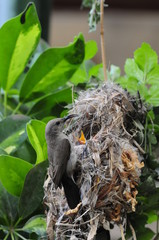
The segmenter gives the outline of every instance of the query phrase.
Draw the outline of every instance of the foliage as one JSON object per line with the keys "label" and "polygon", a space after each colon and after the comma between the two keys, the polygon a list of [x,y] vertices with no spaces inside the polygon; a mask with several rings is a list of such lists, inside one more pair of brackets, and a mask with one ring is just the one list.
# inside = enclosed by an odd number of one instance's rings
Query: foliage
{"label": "foliage", "polygon": [[[62,116],[68,112],[65,106],[71,107],[72,99],[75,95],[72,91],[72,85],[76,91],[90,87],[97,87],[104,79],[102,64],[95,65],[90,59],[97,53],[97,47],[94,41],[85,42],[82,34],[76,37],[72,43],[65,47],[59,48],[51,48],[44,42],[40,40],[41,30],[35,7],[31,2],[23,13],[5,23],[0,30],[0,57],[1,61],[0,68],[0,143],[0,239],[37,239],[41,238],[45,239],[46,227],[42,206],[43,192],[43,184],[47,169],[48,164],[45,137],[45,126],[48,121],[54,117]],[[159,190],[156,186],[156,180],[159,178],[157,172],[159,165],[157,153],[158,149],[159,131],[159,80],[159,67],[157,54],[151,48],[149,44],[143,43],[141,47],[135,51],[133,59],[127,59],[125,65],[125,76],[120,76],[120,69],[113,64],[108,72],[108,76],[111,81],[115,81],[132,94],[138,98],[138,105],[142,104],[140,98],[145,102],[149,110],[145,122],[133,122],[137,125],[138,136],[145,151],[145,167],[141,177],[141,183],[139,187],[138,203],[138,208],[137,212],[133,214],[129,214],[128,218],[134,227],[137,234],[137,239],[150,238],[155,234],[144,226],[158,219],[159,203]],[[89,19],[90,29],[93,30],[100,19],[99,1],[93,0],[83,0],[83,6],[91,8]]]}
{"label": "foliage", "polygon": [[132,93],[136,93],[138,90],[140,94],[142,99],[144,100],[149,104],[155,107],[159,106],[159,95],[158,91],[156,91],[159,86],[159,70],[158,57],[155,51],[151,48],[149,44],[145,43],[143,43],[140,48],[135,51],[134,54],[134,58],[132,59],[127,59],[125,65],[125,71],[126,75],[125,76],[118,79],[117,82],[119,83],[125,88]]}
{"label": "foliage", "polygon": [[94,64],[90,59],[97,53],[97,47],[94,41],[85,42],[82,34],[74,38],[74,41],[65,47],[59,48],[50,48],[44,41],[40,40],[41,28],[34,4],[29,3],[23,13],[5,23],[0,30],[0,57],[1,61],[0,70],[0,132],[1,130],[0,139],[0,239],[33,239],[46,238],[46,222],[43,214],[44,210],[42,205],[43,193],[43,185],[48,165],[46,144],[45,137],[45,128],[47,121],[54,117],[61,116],[68,113],[64,108],[67,104],[71,104],[73,95],[71,86],[76,85],[77,89],[79,84],[87,84],[89,81],[89,70]]}
{"label": "foliage", "polygon": [[[159,115],[158,111],[159,103],[159,70],[158,57],[156,53],[149,44],[143,43],[140,48],[135,51],[133,59],[127,59],[124,67],[125,71],[125,76],[119,77],[114,80],[124,88],[127,89],[131,94],[138,98],[137,100],[138,104],[139,110],[145,107],[143,105],[144,102],[147,109],[148,109],[146,118],[144,122],[133,122],[136,124],[138,133],[137,132],[138,139],[141,145],[145,151],[145,167],[142,173],[141,178],[141,182],[139,187],[138,202],[138,208],[136,213],[129,215],[129,219],[134,227],[137,234],[137,239],[152,239],[154,233],[150,229],[146,228],[146,224],[154,222],[158,220],[159,202],[159,190],[157,182],[158,180],[159,160],[158,151],[159,147],[158,143],[159,137]],[[137,222],[142,222],[142,224],[138,225]]]}

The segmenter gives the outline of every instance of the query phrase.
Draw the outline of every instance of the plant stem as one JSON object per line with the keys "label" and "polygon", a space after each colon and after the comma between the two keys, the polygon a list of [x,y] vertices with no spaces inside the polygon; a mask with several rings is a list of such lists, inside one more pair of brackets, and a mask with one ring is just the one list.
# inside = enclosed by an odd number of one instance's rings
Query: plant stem
{"label": "plant stem", "polygon": [[7,114],[7,91],[5,91],[4,98],[4,115],[6,118]]}
{"label": "plant stem", "polygon": [[100,21],[100,27],[101,43],[101,50],[102,60],[103,66],[104,78],[106,82],[107,80],[107,72],[106,57],[105,52],[104,37],[104,0],[101,0],[100,7],[100,14],[101,12]]}
{"label": "plant stem", "polygon": [[13,116],[15,113],[17,113],[17,112],[22,104],[20,101],[17,106],[12,113]]}
{"label": "plant stem", "polygon": [[24,240],[28,240],[26,238],[16,232],[15,231],[15,235],[17,235],[20,239]]}
{"label": "plant stem", "polygon": [[19,218],[15,224],[14,227],[16,227],[22,219],[23,218]]}
{"label": "plant stem", "polygon": [[15,240],[14,237],[13,233],[11,233],[11,239],[14,240]]}
{"label": "plant stem", "polygon": [[9,233],[5,236],[4,240],[7,240],[8,237],[10,233]]}

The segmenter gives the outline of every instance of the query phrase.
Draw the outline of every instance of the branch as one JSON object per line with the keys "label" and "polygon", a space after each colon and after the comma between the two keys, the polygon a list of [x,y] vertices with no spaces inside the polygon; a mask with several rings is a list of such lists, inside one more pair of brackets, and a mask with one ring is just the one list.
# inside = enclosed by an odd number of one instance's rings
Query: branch
{"label": "branch", "polygon": [[100,27],[101,42],[101,50],[102,60],[103,66],[104,78],[106,82],[107,80],[107,72],[106,57],[105,52],[104,37],[104,0],[101,0],[100,7],[100,14],[101,12],[100,21],[100,25],[101,29]]}

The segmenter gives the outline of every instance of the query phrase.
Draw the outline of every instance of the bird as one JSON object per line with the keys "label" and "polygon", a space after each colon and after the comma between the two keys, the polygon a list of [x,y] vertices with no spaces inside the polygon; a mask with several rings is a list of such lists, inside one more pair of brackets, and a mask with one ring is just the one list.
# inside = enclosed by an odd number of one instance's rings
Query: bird
{"label": "bird", "polygon": [[77,117],[77,114],[72,114],[62,118],[57,118],[49,121],[46,126],[45,131],[45,135],[47,146],[48,157],[49,163],[49,168],[52,172],[50,174],[53,180],[56,190],[59,186],[60,189],[63,186],[68,205],[70,209],[74,209],[79,204],[80,200],[80,191],[73,178],[73,172],[76,164],[76,160],[74,154],[72,154],[73,150],[70,142],[67,136],[63,133],[65,122],[69,119],[76,117]]}

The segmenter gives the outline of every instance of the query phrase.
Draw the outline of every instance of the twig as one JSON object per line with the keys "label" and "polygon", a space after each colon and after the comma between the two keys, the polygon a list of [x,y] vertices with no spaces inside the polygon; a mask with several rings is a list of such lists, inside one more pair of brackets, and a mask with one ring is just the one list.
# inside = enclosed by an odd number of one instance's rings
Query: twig
{"label": "twig", "polygon": [[121,236],[122,240],[126,240],[124,234],[124,232],[122,224],[119,224],[120,230],[121,232]]}
{"label": "twig", "polygon": [[140,145],[134,140],[133,141],[133,142],[143,155],[144,154],[146,153]]}
{"label": "twig", "polygon": [[134,240],[137,240],[135,231],[131,223],[130,222],[129,220],[128,224],[129,222],[129,226],[131,230],[132,234]]}
{"label": "twig", "polygon": [[[99,214],[97,215],[91,219],[85,222],[77,224],[69,224],[65,223],[67,224],[63,223],[59,223],[55,225],[59,227],[59,226],[63,226],[67,227],[65,226],[69,227],[73,226],[74,227],[78,227],[82,225],[84,225],[88,223],[89,223],[94,220],[101,215]],[[125,240],[124,238],[123,240]]]}
{"label": "twig", "polygon": [[106,57],[105,52],[104,37],[104,0],[101,0],[100,7],[100,14],[101,12],[100,21],[100,27],[101,43],[101,50],[102,60],[103,66],[104,78],[106,82],[107,80],[107,72]]}

